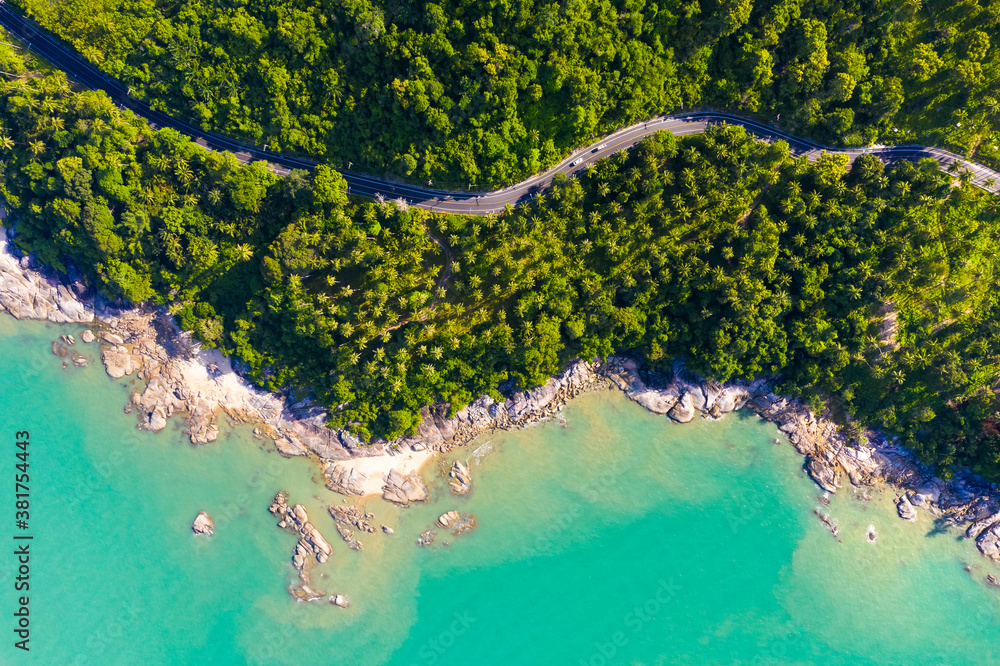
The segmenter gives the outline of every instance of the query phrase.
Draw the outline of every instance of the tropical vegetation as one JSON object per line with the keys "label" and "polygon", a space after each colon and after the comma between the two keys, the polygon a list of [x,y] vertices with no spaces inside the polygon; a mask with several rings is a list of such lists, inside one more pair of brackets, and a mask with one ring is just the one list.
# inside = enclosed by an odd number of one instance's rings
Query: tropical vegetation
{"label": "tropical vegetation", "polygon": [[787,145],[759,143],[734,126],[680,139],[662,132],[557,184],[530,204],[493,216],[440,215],[409,207],[403,202],[351,200],[339,173],[325,166],[279,178],[260,163],[245,165],[229,154],[207,151],[171,130],[156,131],[97,92],[74,92],[63,74],[34,72],[16,51],[0,43],[0,146],[0,193],[15,212],[17,245],[59,270],[75,263],[108,298],[165,306],[203,342],[237,358],[248,378],[270,389],[289,387],[329,407],[330,425],[348,428],[364,439],[395,437],[416,428],[422,406],[444,401],[453,412],[480,395],[536,386],[575,358],[631,351],[653,368],[668,368],[676,356],[710,379],[773,377],[783,390],[866,424],[884,427],[945,471],[954,463],[1000,474],[997,383],[1000,316],[997,291],[999,199],[970,186],[962,173],[943,173],[933,161],[887,165],[868,155],[848,170],[844,158],[827,155],[814,164],[790,156]]}

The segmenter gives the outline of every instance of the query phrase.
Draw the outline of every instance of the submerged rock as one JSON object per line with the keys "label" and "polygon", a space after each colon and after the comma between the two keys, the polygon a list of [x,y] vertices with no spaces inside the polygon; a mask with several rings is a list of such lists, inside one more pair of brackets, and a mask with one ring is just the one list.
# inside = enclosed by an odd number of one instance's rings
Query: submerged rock
{"label": "submerged rock", "polygon": [[291,596],[298,601],[307,602],[315,601],[327,597],[326,593],[317,591],[306,584],[301,584],[288,587],[288,591]]}
{"label": "submerged rock", "polygon": [[869,542],[875,542],[878,538],[878,534],[873,525],[869,525],[866,532],[866,536]]}
{"label": "submerged rock", "polygon": [[1000,587],[1000,580],[994,574],[989,574],[986,578],[986,582],[994,586]]}
{"label": "submerged rock", "polygon": [[428,497],[428,489],[423,483],[419,475],[415,473],[409,475],[405,475],[396,470],[391,470],[383,488],[383,498],[398,505],[405,507],[415,502],[425,502]]}
{"label": "submerged rock", "polygon": [[202,511],[198,513],[191,526],[193,531],[197,535],[206,535],[210,536],[214,534],[214,522],[208,513]]}
{"label": "submerged rock", "polygon": [[819,518],[821,522],[834,537],[839,536],[839,529],[829,514],[822,511],[818,508],[814,509],[814,514]]}

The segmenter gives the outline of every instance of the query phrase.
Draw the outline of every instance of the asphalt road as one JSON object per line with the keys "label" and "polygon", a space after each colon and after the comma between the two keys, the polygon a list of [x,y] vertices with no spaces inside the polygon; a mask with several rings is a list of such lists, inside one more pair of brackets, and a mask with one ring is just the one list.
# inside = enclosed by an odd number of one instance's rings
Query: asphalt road
{"label": "asphalt road", "polygon": [[[828,148],[749,119],[719,112],[694,112],[683,114],[658,117],[622,129],[572,153],[551,169],[505,189],[486,193],[451,192],[380,179],[350,170],[340,169],[351,194],[374,197],[380,195],[388,199],[405,199],[408,204],[441,212],[484,214],[498,212],[529,200],[548,187],[556,172],[574,176],[596,161],[633,146],[644,138],[659,131],[667,131],[679,136],[703,132],[710,123],[724,123],[741,126],[757,138],[766,141],[783,140],[789,143],[792,155],[807,155],[811,162],[824,152],[846,154],[851,161],[866,153],[876,154],[886,162],[933,158],[945,169],[956,163],[971,172],[973,184],[994,193],[1000,192],[1000,173],[942,149],[915,145],[874,147],[844,150]],[[266,160],[278,174],[293,169],[311,169],[317,165],[315,161],[265,150],[200,129],[185,121],[151,109],[148,105],[129,96],[129,90],[119,82],[92,66],[71,48],[10,8],[0,0],[0,25],[23,41],[30,51],[41,57],[87,88],[103,90],[117,103],[161,128],[174,128],[209,149],[231,151],[244,161]]]}

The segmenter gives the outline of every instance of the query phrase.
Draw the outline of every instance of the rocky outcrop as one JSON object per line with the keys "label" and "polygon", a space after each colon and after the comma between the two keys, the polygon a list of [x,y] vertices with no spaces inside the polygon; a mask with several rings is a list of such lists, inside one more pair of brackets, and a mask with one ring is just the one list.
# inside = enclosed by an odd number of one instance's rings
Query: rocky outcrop
{"label": "rocky outcrop", "polygon": [[461,517],[458,511],[448,511],[441,515],[436,522],[438,526],[449,530],[453,525],[457,524]]}
{"label": "rocky outcrop", "polygon": [[101,340],[111,346],[122,346],[125,342],[123,337],[115,333],[108,331],[101,331],[100,336]]}
{"label": "rocky outcrop", "polygon": [[696,415],[693,398],[691,392],[684,392],[666,414],[677,423],[687,423],[693,421]]}
{"label": "rocky outcrop", "polygon": [[896,505],[898,514],[902,519],[912,522],[916,520],[917,516],[916,510],[910,502],[908,498],[905,495],[897,499]]}
{"label": "rocky outcrop", "polygon": [[371,514],[365,514],[358,507],[351,505],[329,505],[328,510],[335,523],[337,531],[352,550],[362,550],[363,546],[361,542],[355,538],[354,528],[367,533],[375,533],[374,529],[368,521],[375,517]]}
{"label": "rocky outcrop", "polygon": [[995,560],[1000,561],[1000,520],[997,522],[980,532],[976,539],[976,543],[979,550],[986,556]]}
{"label": "rocky outcrop", "polygon": [[[543,385],[518,392],[506,390],[502,402],[484,395],[449,417],[450,405],[444,404],[424,408],[417,435],[364,445],[348,432],[326,428],[328,414],[308,400],[292,400],[289,395],[268,393],[248,385],[220,353],[199,348],[164,310],[120,309],[93,295],[75,272],[63,277],[36,265],[32,258],[13,250],[7,239],[0,237],[0,306],[18,318],[94,324],[82,334],[84,343],[101,338],[101,357],[110,376],[120,379],[131,375],[146,383],[143,391],[133,395],[128,408],[136,413],[141,429],[161,430],[171,415],[183,416],[190,439],[199,444],[216,439],[220,410],[233,422],[257,422],[259,435],[270,437],[282,454],[315,456],[327,466],[330,486],[356,492],[356,478],[336,472],[335,461],[409,448],[447,450],[493,430],[516,428],[556,414],[567,401],[585,391],[615,385],[647,409],[682,423],[698,417],[715,418],[745,407],[777,425],[799,452],[809,457],[806,469],[818,484],[832,492],[845,476],[854,487],[888,483],[906,493],[907,516],[918,505],[951,525],[961,526],[991,558],[997,550],[997,520],[984,524],[1000,503],[997,488],[970,472],[959,471],[946,481],[938,478],[892,438],[880,432],[861,428],[842,429],[827,415],[814,415],[804,403],[774,395],[764,381],[717,384],[698,380],[679,363],[666,373],[641,372],[635,359],[613,356],[605,362],[578,360]],[[408,487],[387,483],[387,493],[398,500],[411,501],[409,491],[424,488],[418,479]],[[87,358],[67,352],[64,364],[85,365]],[[53,349],[58,353],[72,344],[66,339]]]}
{"label": "rocky outcrop", "polygon": [[422,419],[415,436],[404,437],[393,444],[401,448],[410,447],[416,450],[432,448],[444,451],[465,444],[481,434],[498,430],[508,430],[522,427],[537,420],[553,416],[565,405],[566,401],[588,390],[609,385],[599,371],[600,363],[583,361],[578,359],[570,364],[565,371],[547,381],[544,385],[525,391],[516,392],[500,404],[488,396],[483,396],[469,404],[452,417],[448,418],[449,404],[440,404],[420,410]]}
{"label": "rocky outcrop", "polygon": [[330,505],[327,509],[334,520],[344,525],[356,528],[362,532],[371,533],[376,532],[369,521],[375,517],[371,514],[365,514],[359,507],[352,505]]}
{"label": "rocky outcrop", "polygon": [[329,600],[330,604],[337,606],[341,608],[349,608],[350,605],[347,599],[344,595],[336,594],[338,595],[330,595]]}
{"label": "rocky outcrop", "polygon": [[214,522],[208,513],[202,511],[198,513],[191,526],[193,532],[197,535],[203,535],[212,536],[214,533]]}
{"label": "rocky outcrop", "polygon": [[0,310],[5,310],[18,319],[45,320],[57,323],[88,323],[94,321],[94,299],[92,293],[79,277],[61,275],[40,265],[32,258],[17,251],[3,233],[0,233]]}
{"label": "rocky outcrop", "polygon": [[[470,514],[463,514],[457,511],[452,510],[441,514],[435,522],[436,526],[450,531],[453,536],[458,536],[473,531],[478,525],[476,517]],[[423,533],[418,541],[418,545],[430,545],[433,541],[436,534],[432,528]],[[448,541],[443,543],[448,546]]]}
{"label": "rocky outcrop", "polygon": [[[853,427],[843,428],[826,415],[816,415],[802,402],[775,395],[765,381],[739,382],[723,385],[702,381],[690,374],[681,363],[675,363],[672,372],[658,373],[641,371],[635,359],[612,356],[599,370],[632,399],[656,413],[665,413],[675,422],[687,422],[697,417],[714,418],[741,408],[750,409],[762,418],[775,424],[799,453],[806,457],[804,467],[807,474],[828,494],[843,488],[843,476],[857,489],[886,483],[903,491],[897,502],[897,511],[905,520],[915,520],[918,506],[932,513],[948,525],[962,526],[984,555],[1000,560],[1000,494],[994,485],[969,472],[958,472],[948,482],[936,477],[931,469],[917,461],[911,452],[899,445],[895,439],[875,430]],[[817,514],[832,533],[836,527],[831,518],[821,511]],[[878,537],[873,528],[867,533],[869,539]]]}
{"label": "rocky outcrop", "polygon": [[457,495],[463,495],[468,494],[471,490],[472,479],[471,474],[467,466],[456,460],[453,464],[451,469],[449,475],[453,480],[449,484],[450,493]]}
{"label": "rocky outcrop", "polygon": [[134,359],[129,349],[121,345],[116,345],[102,348],[101,357],[106,369],[107,374],[114,379],[119,379],[132,374],[141,367],[141,362]]}
{"label": "rocky outcrop", "polygon": [[279,519],[278,526],[283,529],[297,535],[299,539],[294,549],[292,560],[293,565],[299,573],[304,583],[308,583],[308,569],[314,561],[321,563],[326,561],[333,552],[332,547],[313,525],[309,522],[307,512],[302,505],[288,506],[288,494],[284,491],[280,491],[273,500],[269,509],[270,513]]}
{"label": "rocky outcrop", "polygon": [[428,489],[423,483],[419,475],[415,474],[405,475],[395,470],[391,470],[386,479],[382,497],[386,500],[405,507],[415,502],[426,502],[428,497]]}
{"label": "rocky outcrop", "polygon": [[324,473],[327,488],[345,495],[356,495],[360,496],[364,494],[364,485],[368,478],[365,474],[354,468],[348,467],[338,462],[332,461],[326,464]]}
{"label": "rocky outcrop", "polygon": [[813,481],[824,490],[831,493],[835,493],[841,487],[840,476],[840,472],[836,464],[819,457],[809,454],[806,458],[805,468],[808,474]]}

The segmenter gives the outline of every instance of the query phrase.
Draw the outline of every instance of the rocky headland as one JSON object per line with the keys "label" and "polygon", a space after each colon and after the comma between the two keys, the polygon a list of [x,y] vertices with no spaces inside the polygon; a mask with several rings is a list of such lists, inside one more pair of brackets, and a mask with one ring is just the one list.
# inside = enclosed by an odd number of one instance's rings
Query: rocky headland
{"label": "rocky headland", "polygon": [[[985,556],[1000,561],[1000,494],[995,486],[968,472],[958,471],[945,481],[890,437],[878,431],[853,428],[850,435],[826,414],[816,415],[804,403],[774,394],[767,381],[735,382],[722,385],[692,376],[679,362],[669,372],[648,372],[637,359],[612,355],[606,362],[578,360],[539,387],[509,393],[501,403],[484,395],[448,419],[449,405],[426,406],[416,433],[391,442],[364,444],[345,431],[326,428],[326,411],[305,399],[262,391],[242,379],[230,361],[215,350],[200,348],[163,309],[128,308],[106,302],[86,287],[79,275],[58,275],[13,250],[7,240],[0,238],[0,307],[18,318],[89,325],[81,340],[98,340],[107,374],[117,379],[133,376],[144,384],[133,393],[127,408],[137,414],[139,428],[160,431],[171,416],[183,416],[187,434],[193,443],[211,443],[217,436],[220,413],[237,422],[255,422],[257,435],[270,437],[284,456],[309,456],[322,466],[328,487],[351,497],[376,493],[403,506],[428,499],[418,470],[432,455],[460,446],[485,433],[522,427],[557,414],[567,401],[585,392],[616,387],[641,406],[680,424],[699,418],[717,418],[744,408],[777,425],[804,459],[804,469],[823,491],[835,493],[847,483],[860,488],[889,484],[898,494],[897,506],[901,517],[912,521],[922,509],[941,523],[961,528]],[[466,470],[452,476],[452,491],[467,491]]]}

